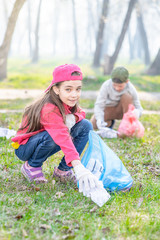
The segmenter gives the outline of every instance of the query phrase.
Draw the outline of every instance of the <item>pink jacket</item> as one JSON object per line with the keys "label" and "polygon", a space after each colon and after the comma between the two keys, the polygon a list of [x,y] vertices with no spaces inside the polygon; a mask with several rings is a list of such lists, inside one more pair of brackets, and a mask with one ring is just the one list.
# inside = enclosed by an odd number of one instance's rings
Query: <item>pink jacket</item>
{"label": "pink jacket", "polygon": [[[41,114],[41,118],[40,122],[42,126],[43,127],[39,130],[34,132],[26,133],[27,129],[21,130],[17,132],[16,136],[11,139],[14,142],[18,142],[19,145],[23,145],[26,144],[30,137],[38,133],[43,131],[47,131],[50,135],[56,144],[59,145],[65,156],[65,160],[68,166],[72,166],[71,161],[80,159],[80,157],[72,141],[72,139],[69,132],[67,127],[64,122],[61,114],[57,106],[54,105],[50,103],[46,103],[42,109]],[[78,108],[77,112],[73,115],[77,116],[77,121],[75,122],[78,122],[85,118],[85,112]],[[70,114],[71,112],[71,108],[65,104],[64,105],[66,114]]]}

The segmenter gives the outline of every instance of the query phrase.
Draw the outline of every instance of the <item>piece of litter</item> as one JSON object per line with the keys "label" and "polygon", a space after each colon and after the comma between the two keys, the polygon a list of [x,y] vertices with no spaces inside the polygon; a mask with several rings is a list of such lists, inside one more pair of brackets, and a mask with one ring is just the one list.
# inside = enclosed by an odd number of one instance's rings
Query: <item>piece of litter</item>
{"label": "piece of litter", "polygon": [[0,126],[0,137],[6,137],[8,140],[11,136],[15,136],[16,135],[16,131],[12,129],[2,128]]}

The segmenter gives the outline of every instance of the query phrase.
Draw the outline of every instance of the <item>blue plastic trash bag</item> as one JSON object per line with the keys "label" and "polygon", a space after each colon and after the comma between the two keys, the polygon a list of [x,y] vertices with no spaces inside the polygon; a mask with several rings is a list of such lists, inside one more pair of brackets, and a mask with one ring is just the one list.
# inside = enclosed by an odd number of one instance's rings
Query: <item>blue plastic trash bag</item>
{"label": "blue plastic trash bag", "polygon": [[105,188],[112,192],[113,191],[118,191],[127,189],[131,188],[132,184],[133,184],[133,180],[131,176],[125,167],[122,162],[118,157],[94,131],[90,131],[89,136],[89,143],[87,148],[82,158],[81,163],[102,181]]}

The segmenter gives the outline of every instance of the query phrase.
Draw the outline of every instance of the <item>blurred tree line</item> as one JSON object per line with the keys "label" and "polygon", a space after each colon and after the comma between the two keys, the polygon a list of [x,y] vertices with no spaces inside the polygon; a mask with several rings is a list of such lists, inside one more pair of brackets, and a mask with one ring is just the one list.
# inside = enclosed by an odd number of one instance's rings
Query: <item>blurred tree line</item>
{"label": "blurred tree line", "polygon": [[[152,28],[154,24],[150,26],[145,18],[146,16],[145,9],[148,9],[147,15],[150,12],[156,13],[159,18],[160,12],[160,0],[123,0],[125,1],[116,0],[112,1],[108,0],[97,0],[93,2],[92,0],[85,0],[78,6],[78,0],[56,0],[50,1],[36,0],[37,4],[36,12],[34,10],[34,24],[31,16],[33,6],[33,1],[29,0],[14,0],[12,9],[10,14],[8,14],[7,4],[7,0],[1,0],[1,4],[3,8],[4,17],[6,22],[6,28],[0,49],[0,80],[1,80],[7,77],[7,62],[11,47],[12,39],[16,28],[16,24],[21,11],[25,6],[27,13],[27,27],[23,22],[24,29],[27,28],[28,36],[28,54],[31,58],[31,62],[35,63],[39,61],[41,51],[40,40],[41,36],[46,34],[43,27],[43,32],[40,33],[41,26],[48,13],[46,8],[45,16],[41,16],[42,8],[45,12],[45,7],[49,2],[53,4],[51,21],[52,27],[52,34],[51,39],[53,47],[52,51],[52,56],[54,57],[58,40],[58,35],[60,34],[61,28],[59,24],[60,18],[65,12],[61,13],[62,3],[66,8],[66,13],[68,14],[69,8],[67,8],[67,4],[72,7],[68,16],[72,19],[69,21],[62,24],[67,26],[72,23],[72,29],[74,56],[75,60],[79,59],[82,47],[79,43],[81,38],[85,42],[83,44],[86,48],[85,52],[89,52],[93,63],[93,67],[98,67],[103,64],[104,74],[110,74],[116,62],[124,44],[126,45],[125,37],[127,39],[129,48],[128,53],[130,61],[137,58],[141,59],[146,66],[146,73],[152,75],[160,75],[160,48],[158,51],[152,62],[151,61],[148,39],[148,26]],[[84,8],[84,2],[87,7],[87,18],[82,16],[80,22],[77,16],[79,10]],[[87,33],[81,32],[78,27],[81,22]],[[132,16],[134,14],[135,32],[133,35]],[[114,9],[118,9],[118,10],[114,16]],[[111,54],[110,47],[113,50]],[[34,38],[32,37],[34,32]],[[46,42],[46,48],[48,47]]]}

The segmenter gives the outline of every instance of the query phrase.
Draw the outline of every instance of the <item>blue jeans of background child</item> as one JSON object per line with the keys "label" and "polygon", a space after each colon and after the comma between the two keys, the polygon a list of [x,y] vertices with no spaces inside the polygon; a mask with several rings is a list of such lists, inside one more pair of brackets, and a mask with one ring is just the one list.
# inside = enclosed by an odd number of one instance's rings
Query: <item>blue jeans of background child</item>
{"label": "blue jeans of background child", "polygon": [[[31,137],[25,145],[20,145],[18,149],[15,150],[15,155],[16,153],[17,157],[23,161],[28,161],[28,164],[33,167],[41,167],[44,161],[49,157],[62,149],[55,143],[47,131],[43,131]],[[84,119],[72,126],[70,134],[72,138],[72,140],[79,155],[81,154],[88,140],[89,132],[91,129],[92,131],[92,124],[86,119]],[[66,171],[70,170],[71,167],[67,166],[66,162],[65,161],[65,157],[63,157],[58,167],[61,170]]]}

